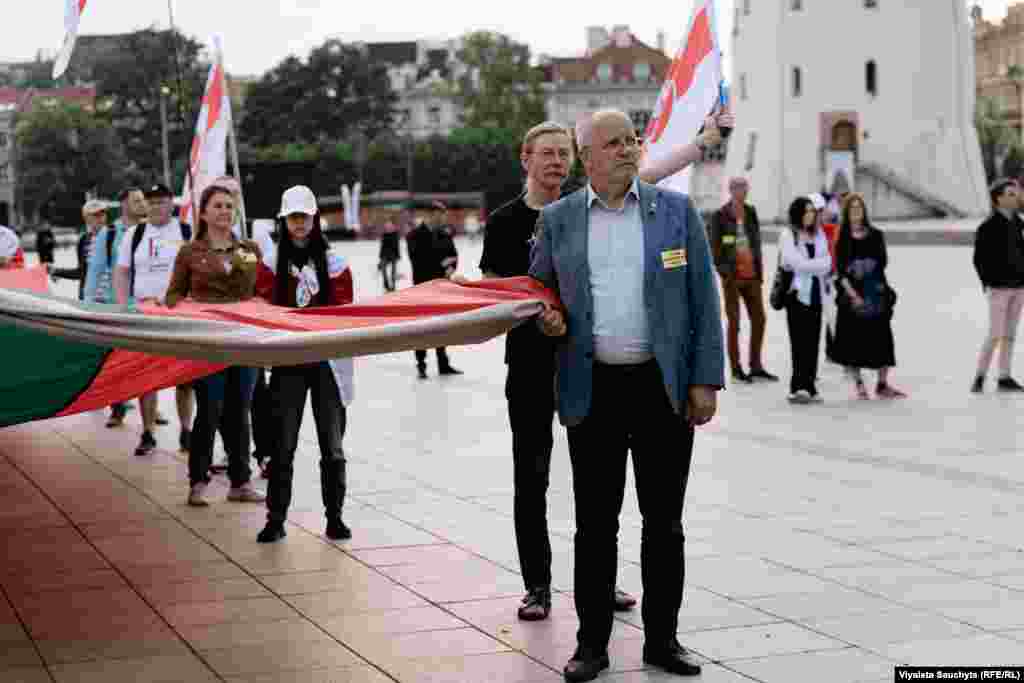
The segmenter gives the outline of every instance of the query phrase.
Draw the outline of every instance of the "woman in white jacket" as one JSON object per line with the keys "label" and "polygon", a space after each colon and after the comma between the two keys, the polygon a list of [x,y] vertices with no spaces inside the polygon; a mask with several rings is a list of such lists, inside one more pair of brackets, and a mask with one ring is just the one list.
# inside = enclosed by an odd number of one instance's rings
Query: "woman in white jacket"
{"label": "woman in white jacket", "polygon": [[[321,487],[326,519],[326,536],[333,540],[351,539],[351,532],[341,518],[346,489],[346,462],[342,445],[347,419],[346,405],[352,398],[352,360],[339,360],[273,368],[269,388],[271,412],[268,488],[267,493],[268,521],[256,539],[262,543],[272,543],[286,536],[285,523],[292,496],[293,465],[307,393],[311,394],[312,408],[320,450]],[[286,191],[282,198],[280,238],[273,255],[263,261],[255,291],[273,304],[295,308],[351,304],[353,285],[351,270],[343,258],[331,251],[320,230],[316,198],[306,186],[295,186]]]}
{"label": "woman in white jacket", "polygon": [[803,404],[821,401],[816,386],[821,334],[823,302],[831,295],[830,275],[832,264],[826,235],[818,226],[818,212],[809,197],[798,197],[791,205],[789,211],[790,229],[781,231],[779,241],[782,268],[793,275],[786,302],[787,323],[791,347],[792,373],[789,402]]}

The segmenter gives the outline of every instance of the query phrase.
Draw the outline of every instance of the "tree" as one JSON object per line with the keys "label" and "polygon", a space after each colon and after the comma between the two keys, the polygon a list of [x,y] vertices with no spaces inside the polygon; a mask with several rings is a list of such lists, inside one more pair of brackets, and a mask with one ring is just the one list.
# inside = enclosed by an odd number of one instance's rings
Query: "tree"
{"label": "tree", "polygon": [[40,215],[51,221],[63,206],[72,205],[79,208],[87,192],[106,197],[115,196],[122,186],[126,159],[116,131],[110,122],[79,106],[66,105],[39,108],[19,117],[16,128],[17,152],[16,158],[17,202],[29,222],[35,222]]}
{"label": "tree", "polygon": [[978,98],[975,115],[975,124],[978,136],[987,177],[990,182],[1002,174],[1003,161],[1009,149],[1016,141],[1016,136],[1013,129],[1006,121],[1003,112],[996,101],[990,98]]}
{"label": "tree", "polygon": [[545,119],[546,113],[541,71],[532,65],[530,50],[527,45],[514,42],[506,35],[485,31],[477,31],[464,36],[462,48],[458,52],[458,60],[468,68],[457,80],[456,95],[464,110],[464,126],[468,128],[493,128],[506,130],[513,139],[519,139],[530,127]]}
{"label": "tree", "polygon": [[294,56],[288,57],[251,86],[247,95],[245,116],[240,127],[240,137],[256,148],[297,142],[322,145],[332,145],[364,136],[371,140],[390,127],[395,114],[396,95],[392,92],[386,67],[382,64],[371,63],[363,49],[333,39],[312,50],[305,60]]}
{"label": "tree", "polygon": [[1022,92],[1024,92],[1024,67],[1014,63],[1007,68],[1007,77],[1014,86],[1016,97],[1016,105],[1018,113],[1017,125],[1023,136],[1024,134],[1024,101],[1022,101]]}
{"label": "tree", "polygon": [[[141,182],[149,181],[162,175],[162,153],[161,88],[168,88],[167,108],[170,157],[183,171],[191,141],[209,66],[200,62],[201,43],[178,32],[147,29],[127,34],[119,39],[116,48],[99,54],[88,70],[97,87],[97,111],[114,125],[122,141],[134,180]],[[181,61],[180,80],[176,59]]]}

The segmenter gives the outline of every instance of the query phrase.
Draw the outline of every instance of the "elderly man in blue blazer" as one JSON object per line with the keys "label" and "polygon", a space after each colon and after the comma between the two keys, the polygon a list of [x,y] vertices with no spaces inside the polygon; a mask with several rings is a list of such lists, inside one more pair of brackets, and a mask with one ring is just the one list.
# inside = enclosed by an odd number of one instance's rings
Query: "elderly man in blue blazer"
{"label": "elderly man in blue blazer", "polygon": [[724,358],[719,299],[708,242],[701,219],[687,196],[648,185],[637,179],[640,150],[631,120],[621,111],[604,110],[576,130],[580,156],[589,177],[589,186],[543,209],[536,228],[530,275],[558,293],[564,310],[549,309],[537,319],[545,335],[559,337],[557,390],[559,416],[568,429],[576,514],[574,596],[580,624],[577,649],[563,671],[567,681],[590,681],[609,665],[607,649],[614,621],[610,595],[616,583],[618,521],[625,488],[627,451],[631,451],[643,525],[641,554],[643,583],[644,662],[679,675],[698,675],[701,667],[675,637],[684,583],[684,540],[682,512],[696,426],[707,424],[716,412],[716,392],[724,386]]}

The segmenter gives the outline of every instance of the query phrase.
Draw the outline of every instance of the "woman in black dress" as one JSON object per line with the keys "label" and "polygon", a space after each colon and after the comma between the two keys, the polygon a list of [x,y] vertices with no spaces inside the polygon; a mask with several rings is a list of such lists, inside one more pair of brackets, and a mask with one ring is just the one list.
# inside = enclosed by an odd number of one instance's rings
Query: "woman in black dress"
{"label": "woman in black dress", "polygon": [[870,224],[864,200],[860,194],[850,194],[845,201],[841,226],[836,248],[837,316],[834,355],[837,362],[844,366],[855,384],[857,398],[866,400],[870,398],[862,376],[862,369],[878,370],[876,397],[886,399],[905,398],[905,394],[889,384],[890,369],[895,366],[894,340],[891,324],[895,295],[886,278],[887,251],[883,233]]}

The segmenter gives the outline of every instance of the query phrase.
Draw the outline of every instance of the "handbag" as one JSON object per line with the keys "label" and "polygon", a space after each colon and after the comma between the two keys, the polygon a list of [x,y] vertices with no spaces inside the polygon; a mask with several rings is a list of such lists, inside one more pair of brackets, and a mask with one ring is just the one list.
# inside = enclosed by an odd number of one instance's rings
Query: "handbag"
{"label": "handbag", "polygon": [[784,309],[789,292],[792,285],[793,277],[793,273],[782,268],[781,263],[776,270],[769,298],[769,303],[774,310],[780,311]]}

